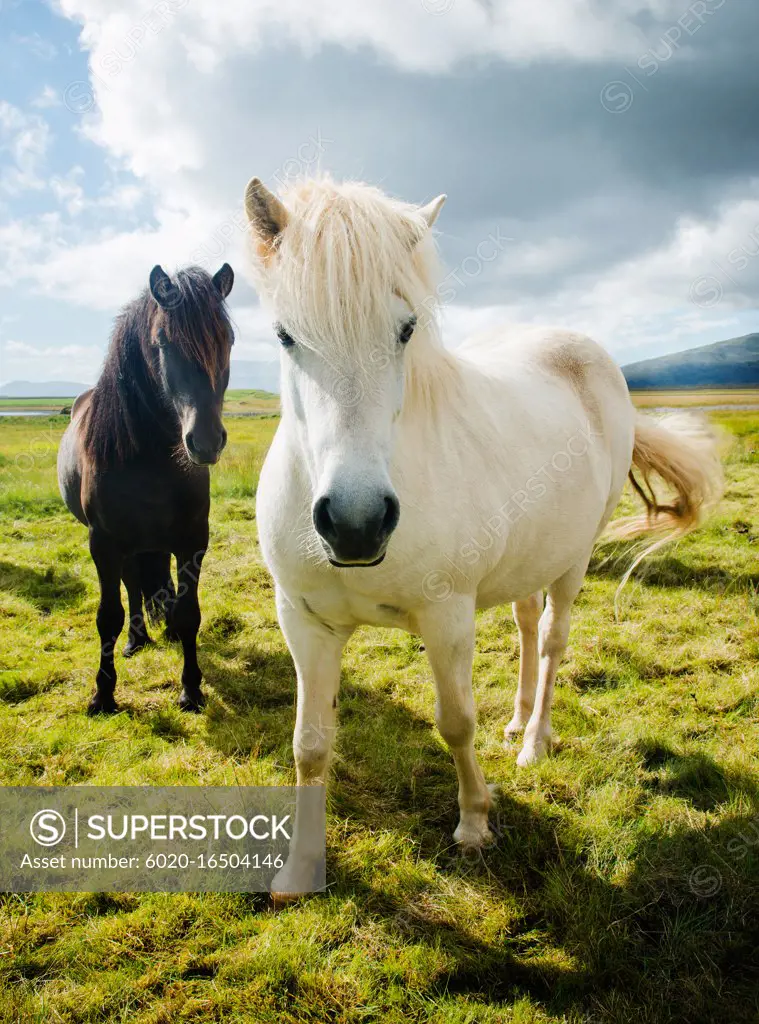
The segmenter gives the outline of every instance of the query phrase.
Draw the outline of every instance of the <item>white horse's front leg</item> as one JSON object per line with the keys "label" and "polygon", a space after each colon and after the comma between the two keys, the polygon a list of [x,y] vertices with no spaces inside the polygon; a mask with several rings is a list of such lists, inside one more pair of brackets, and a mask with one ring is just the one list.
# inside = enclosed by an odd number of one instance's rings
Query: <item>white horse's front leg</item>
{"label": "white horse's front leg", "polygon": [[514,706],[514,714],[504,731],[504,746],[509,747],[513,746],[514,742],[524,731],[533,710],[537,685],[539,660],[538,653],[538,627],[543,605],[543,592],[539,591],[529,597],[513,603],[513,616],[519,632],[520,654],[518,683]]}
{"label": "white horse's front leg", "polygon": [[420,629],[432,668],[437,691],[436,722],[439,730],[452,752],[459,780],[458,798],[460,811],[460,821],[454,833],[454,840],[463,847],[478,848],[493,839],[488,824],[490,794],[474,752],[475,710],[472,688],[472,669],[475,631],[474,600],[467,596],[454,595],[439,604],[428,606],[419,617]]}
{"label": "white horse's front leg", "polygon": [[[341,657],[346,643],[352,633],[352,629],[334,629],[313,615],[302,600],[291,601],[278,590],[277,603],[279,621],[295,664],[297,676],[297,708],[293,744],[298,786],[326,785],[330,759],[337,726],[337,697],[340,679]],[[295,823],[288,860],[272,881],[272,896],[282,899],[291,898],[311,890],[315,871],[322,854],[323,823],[320,817],[317,822],[312,804],[298,799],[296,807]]]}

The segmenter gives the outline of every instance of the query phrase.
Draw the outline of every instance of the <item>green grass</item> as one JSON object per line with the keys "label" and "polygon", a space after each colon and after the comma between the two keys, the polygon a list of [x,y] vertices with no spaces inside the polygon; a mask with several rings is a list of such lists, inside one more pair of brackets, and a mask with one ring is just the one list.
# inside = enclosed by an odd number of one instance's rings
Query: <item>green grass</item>
{"label": "green grass", "polygon": [[759,390],[755,388],[707,388],[699,389],[689,388],[683,389],[635,390],[631,392],[635,405],[641,408],[652,407],[681,407],[686,408],[694,406],[742,406],[759,407]]}
{"label": "green grass", "polygon": [[26,409],[43,411],[48,410],[56,414],[65,406],[70,406],[75,396],[67,398],[63,397],[31,397],[27,398],[0,396],[0,416],[4,410]]}
{"label": "green grass", "polygon": [[[225,396],[225,410],[227,414],[269,415],[279,413],[279,397],[266,391],[255,389],[230,389]],[[0,418],[7,411],[49,412],[53,415],[58,415],[65,409],[67,416],[76,395],[68,398],[32,397],[28,398],[6,397],[0,396]]]}
{"label": "green grass", "polygon": [[[759,405],[759,389],[727,388],[723,389],[705,388],[681,390],[645,390],[633,392],[633,399],[639,407],[670,406]],[[225,410],[228,415],[257,415],[276,414],[279,410],[279,396],[259,389],[230,389],[225,396]],[[58,414],[63,409],[70,408],[75,396],[68,398],[16,398],[0,397],[0,417],[4,410],[48,411],[52,414]]]}
{"label": "green grass", "polygon": [[265,391],[254,389],[232,389],[227,392],[225,399],[225,414],[275,414],[279,412],[279,396]]}
{"label": "green grass", "polygon": [[[500,783],[503,796],[492,814],[498,843],[479,860],[460,859],[450,845],[456,821],[456,777],[450,757],[435,730],[430,673],[418,640],[396,631],[361,630],[350,643],[344,665],[340,729],[329,800],[328,891],[277,913],[262,895],[48,894],[0,896],[0,1022],[313,1022],[434,1022],[438,1024],[755,1021],[759,1012],[759,578],[759,415],[728,412],[717,417],[732,434],[727,498],[709,527],[642,565],[622,597],[618,622],[612,600],[630,552],[600,548],[576,607],[569,649],[557,691],[555,721],[563,746],[539,767],[519,770],[500,744],[515,688],[518,647],[508,608],[481,614],[474,677],[479,713],[478,752],[488,779]],[[54,480],[55,447],[66,420],[41,418],[0,423],[0,785],[290,783],[294,776],[290,743],[294,714],[294,672],[276,621],[271,584],[258,552],[253,497],[260,464],[275,427],[274,419],[229,419],[230,446],[213,477],[212,541],[201,581],[200,657],[210,704],[201,717],[177,712],[180,650],[163,640],[128,662],[118,656],[120,715],[91,721],[83,712],[94,681],[96,584],[83,529],[62,509]]]}

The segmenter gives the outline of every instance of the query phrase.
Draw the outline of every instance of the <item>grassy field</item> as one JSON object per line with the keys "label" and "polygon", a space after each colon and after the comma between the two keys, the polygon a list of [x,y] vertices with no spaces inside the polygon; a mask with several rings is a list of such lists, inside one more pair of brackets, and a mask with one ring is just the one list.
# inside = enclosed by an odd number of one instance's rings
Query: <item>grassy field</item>
{"label": "grassy field", "polygon": [[[557,691],[555,725],[564,741],[559,751],[536,768],[519,769],[500,745],[515,689],[518,649],[509,608],[481,614],[474,676],[479,712],[478,752],[489,780],[500,783],[503,794],[492,815],[498,842],[478,860],[461,860],[450,846],[456,815],[456,777],[450,757],[434,728],[432,682],[419,641],[400,632],[362,629],[350,643],[344,665],[341,719],[329,804],[327,892],[275,913],[264,895],[66,894],[0,896],[0,1021],[162,1024],[181,1022],[434,1022],[440,1024],[571,1022],[744,1022],[759,1020],[759,426],[759,413],[726,412],[714,416],[732,434],[727,498],[707,529],[645,563],[623,594],[617,621],[612,600],[630,551],[599,548],[575,611],[570,646]],[[276,621],[271,584],[257,548],[254,497],[258,471],[277,420],[231,418],[229,447],[213,477],[212,541],[201,582],[200,656],[210,703],[201,717],[177,712],[180,651],[165,641],[127,662],[117,655],[119,716],[93,720],[84,715],[96,665],[95,574],[86,551],[85,532],[59,503],[54,472],[56,444],[66,421],[61,417],[0,420],[0,785],[290,783],[294,776],[290,743],[294,714],[294,672]]]}
{"label": "grassy field", "polygon": [[[249,389],[228,390],[225,402],[225,412],[232,415],[261,414],[273,414],[279,411],[279,397],[265,391]],[[69,410],[75,396],[68,398],[16,398],[0,397],[0,417],[4,411],[15,412],[27,410],[34,413],[49,412],[53,415],[58,414],[64,409]]]}
{"label": "grassy field", "polygon": [[5,411],[28,410],[34,412],[42,412],[47,411],[56,416],[63,407],[70,407],[74,397],[69,398],[57,397],[39,397],[21,398],[0,396],[0,415]]}
{"label": "grassy field", "polygon": [[[687,391],[638,391],[633,394],[634,403],[640,408],[661,407],[724,406],[759,406],[759,389],[703,389]],[[279,397],[268,392],[254,389],[233,389],[227,392],[224,411],[229,415],[262,414],[273,414],[279,412]],[[12,411],[27,410],[38,412],[45,411],[56,414],[73,402],[72,398],[12,398],[0,397],[0,417],[4,410]]]}
{"label": "grassy field", "polygon": [[257,413],[279,413],[279,396],[265,391],[236,389],[228,391],[225,400],[225,413],[231,415]]}
{"label": "grassy field", "polygon": [[726,389],[664,390],[636,391],[632,393],[634,402],[640,408],[663,407],[678,407],[687,408],[705,406],[736,406],[759,407],[759,389]]}

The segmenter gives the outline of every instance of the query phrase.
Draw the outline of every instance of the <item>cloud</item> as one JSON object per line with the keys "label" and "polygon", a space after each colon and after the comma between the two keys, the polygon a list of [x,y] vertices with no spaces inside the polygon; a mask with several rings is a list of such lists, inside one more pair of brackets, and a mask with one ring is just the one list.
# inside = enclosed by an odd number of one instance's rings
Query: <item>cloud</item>
{"label": "cloud", "polygon": [[[97,143],[113,180],[93,186],[84,156],[44,175],[43,148],[28,152],[25,176],[12,156],[11,188],[24,181],[49,203],[48,212],[10,219],[0,226],[0,282],[74,306],[112,312],[142,287],[153,262],[170,268],[194,260],[213,270],[227,258],[238,272],[233,301],[238,319],[236,358],[268,357],[270,328],[244,283],[247,260],[240,193],[253,172],[271,183],[324,166],[338,177],[362,177],[410,200],[423,201],[444,190],[450,197],[439,226],[445,264],[462,277],[443,314],[451,342],[506,319],[564,323],[591,331],[616,350],[675,344],[739,326],[742,311],[759,306],[758,260],[732,251],[752,244],[759,138],[753,127],[759,74],[752,47],[759,16],[752,5],[710,0],[689,4],[681,0],[541,0],[389,0],[380,4],[364,0],[160,0],[147,9],[139,0],[58,0],[57,9],[81,25],[81,45],[89,57],[90,83],[72,82],[65,91],[78,146]],[[495,232],[512,240],[472,277],[462,271],[481,241]],[[628,83],[634,102],[620,115],[603,106],[603,89],[618,80]],[[55,100],[46,89],[33,102],[37,111]],[[14,111],[33,127],[38,113]]]}
{"label": "cloud", "polygon": [[0,158],[4,161],[0,165],[0,190],[10,195],[15,195],[22,191],[43,188],[44,184],[40,171],[50,143],[50,131],[47,122],[39,115],[26,113],[6,101],[0,100]]}
{"label": "cloud", "polygon": [[[115,184],[104,188],[101,194],[91,197],[86,196],[83,184],[85,172],[81,166],[75,165],[64,175],[53,175],[47,184],[58,203],[73,219],[86,211],[106,211],[111,215],[115,212],[123,214],[131,214],[141,203],[146,195],[140,186],[131,184]],[[113,234],[112,230],[105,230],[106,237],[110,240]]]}
{"label": "cloud", "polygon": [[69,171],[66,176],[53,176],[50,180],[49,185],[58,203],[64,207],[71,216],[75,216],[84,210],[86,201],[83,188],[80,182],[84,173],[82,167],[76,166]]}
{"label": "cloud", "polygon": [[[5,256],[5,267],[0,262],[0,282],[8,285],[26,283],[32,292],[96,310],[114,311],[145,287],[151,267],[159,261],[173,266],[172,254],[186,252],[190,243],[187,220],[175,213],[167,216],[157,227],[142,226],[130,231],[104,232],[91,240],[71,246],[61,237],[59,220],[53,217],[41,218],[32,226],[23,222],[14,222],[0,229],[0,260]],[[73,202],[78,201],[73,187]]]}
{"label": "cloud", "polygon": [[[700,334],[741,334],[743,320],[734,313],[759,307],[759,178],[746,184],[747,196],[724,201],[708,219],[679,218],[663,243],[603,268],[585,266],[578,250],[549,238],[543,246],[531,244],[506,246],[499,262],[489,267],[501,282],[513,282],[507,290],[508,302],[467,305],[466,263],[458,276],[463,288],[448,277],[439,294],[452,294],[452,304],[443,311],[443,322],[449,341],[457,343],[469,334],[514,322],[547,323],[567,326],[593,335],[624,360],[626,351],[645,347],[676,348],[689,340],[698,345]],[[559,279],[536,293],[523,286],[536,272],[560,270]],[[491,284],[487,294],[496,294],[499,289]],[[512,287],[515,275],[520,286]]]}
{"label": "cloud", "polygon": [[80,380],[86,384],[94,381],[97,369],[102,359],[102,349],[93,345],[34,345],[21,341],[12,339],[1,343],[2,351],[2,375],[5,381],[30,375],[35,380]]}
{"label": "cloud", "polygon": [[[491,56],[515,62],[562,58],[592,62],[610,59],[633,59],[658,40],[683,14],[682,0],[607,0],[603,5],[590,0],[543,0],[539,6],[528,0],[421,0],[413,5],[401,0],[386,0],[381,6],[370,0],[256,0],[235,0],[221,5],[211,0],[165,0],[147,10],[136,0],[120,3],[117,11],[104,0],[59,0],[62,11],[85,25],[85,41],[92,52],[95,71],[130,62],[140,50],[148,52],[154,39],[176,19],[178,46],[203,73],[215,69],[231,49],[249,53],[278,40],[296,44],[308,55],[320,46],[333,44],[351,50],[369,46],[386,60],[407,71],[444,71],[466,58]],[[704,0],[702,20],[718,10],[726,0]]]}
{"label": "cloud", "polygon": [[62,106],[62,101],[58,92],[51,85],[45,85],[37,96],[31,102],[31,106],[38,109],[46,109],[58,107]]}
{"label": "cloud", "polygon": [[[467,0],[386,0],[380,5],[371,0],[233,0],[222,5],[213,0],[162,0],[146,10],[137,0],[127,0],[116,8],[105,0],[59,0],[62,12],[83,24],[82,43],[89,52],[93,94],[99,111],[87,120],[85,128],[90,137],[124,159],[137,175],[169,180],[179,172],[197,170],[215,155],[214,136],[202,129],[216,99],[215,117],[230,115],[228,89],[221,87],[235,61],[237,94],[246,92],[243,65],[265,54],[280,53],[276,74],[248,109],[249,118],[265,113],[261,108],[288,98],[289,49],[303,61],[334,47],[357,56],[366,48],[384,63],[404,72],[445,73],[469,59],[497,59],[514,66],[566,61],[593,65],[606,61],[636,61],[663,38],[682,11],[682,0],[575,0],[571,5],[562,0]],[[703,0],[703,5],[715,18],[726,0]],[[683,31],[678,51],[687,52],[691,40]]]}
{"label": "cloud", "polygon": [[232,316],[235,333],[235,342],[232,356],[237,360],[247,359],[265,362],[273,362],[279,358],[280,343],[275,339],[270,314],[260,306],[240,304],[233,307]]}
{"label": "cloud", "polygon": [[681,217],[669,241],[661,247],[628,260],[613,268],[584,293],[582,302],[589,309],[613,310],[615,316],[651,314],[668,310],[676,306],[690,308],[691,316],[698,320],[699,312],[730,309],[756,308],[759,295],[759,179],[753,179],[747,187],[747,195],[739,199],[724,202],[709,220]]}

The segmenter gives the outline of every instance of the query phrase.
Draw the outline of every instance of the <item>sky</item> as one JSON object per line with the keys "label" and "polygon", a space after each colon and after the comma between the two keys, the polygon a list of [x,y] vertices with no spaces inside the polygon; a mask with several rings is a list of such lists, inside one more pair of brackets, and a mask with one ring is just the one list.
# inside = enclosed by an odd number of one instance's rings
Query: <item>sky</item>
{"label": "sky", "polygon": [[273,366],[279,345],[249,283],[241,194],[254,173],[273,188],[295,176],[322,173],[368,181],[408,201],[423,203],[444,191],[449,197],[436,226],[446,272],[442,318],[445,342],[453,347],[471,333],[515,321],[569,326],[590,333],[623,364],[759,330],[759,10],[752,0],[369,0],[0,0],[0,381],[96,380],[116,311],[144,287],[155,262],[170,271],[191,261],[213,271],[229,260],[238,275],[230,302],[237,334],[233,358]]}

